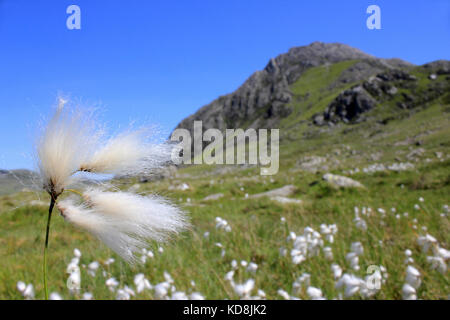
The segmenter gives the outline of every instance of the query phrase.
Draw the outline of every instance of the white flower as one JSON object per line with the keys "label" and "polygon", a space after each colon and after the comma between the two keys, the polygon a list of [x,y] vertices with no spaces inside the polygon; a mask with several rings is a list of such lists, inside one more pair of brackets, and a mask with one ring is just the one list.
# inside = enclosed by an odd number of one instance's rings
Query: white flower
{"label": "white flower", "polygon": [[221,218],[222,217],[216,217],[215,221],[216,223],[216,228],[218,229],[222,229],[226,231],[226,232],[230,232],[231,230],[231,228],[226,220]]}
{"label": "white flower", "polygon": [[173,284],[174,282],[174,281],[170,274],[166,271],[164,271],[163,275],[164,277],[166,282],[170,284]]}
{"label": "white flower", "polygon": [[76,248],[74,250],[74,256],[78,258],[82,257],[80,256],[82,255],[80,250]]}
{"label": "white flower", "polygon": [[255,285],[255,281],[252,279],[250,279],[245,282],[241,284],[235,284],[233,287],[236,294],[242,298],[248,298]]}
{"label": "white flower", "polygon": [[168,291],[170,287],[170,284],[166,282],[162,282],[154,286],[155,296],[158,299],[163,299],[167,298]]}
{"label": "white flower", "polygon": [[357,215],[355,215],[355,219],[353,220],[357,228],[361,230],[366,231],[367,229],[367,223]]}
{"label": "white flower", "polygon": [[130,175],[132,176],[148,174],[151,170],[159,167],[165,162],[170,160],[172,149],[168,144],[156,144],[149,141],[151,136],[149,130],[143,129],[125,132],[111,138],[103,143],[103,145],[94,152],[91,157],[85,160],[81,165],[81,170],[90,172],[116,174],[123,176]]}
{"label": "white flower", "polygon": [[116,300],[130,300],[131,297],[135,295],[134,291],[127,286],[123,286],[125,287],[122,289],[117,290]]}
{"label": "white flower", "polygon": [[68,265],[66,269],[66,272],[70,274],[78,270],[79,268],[78,263],[79,265],[79,258],[76,257],[71,260],[71,261]]}
{"label": "white flower", "polygon": [[266,294],[263,290],[259,289],[257,291],[257,296],[259,296],[261,298],[265,298],[266,296]]}
{"label": "white flower", "polygon": [[285,299],[286,300],[290,300],[290,298],[289,294],[285,291],[281,289],[280,289],[277,291],[278,295],[279,295]]}
{"label": "white flower", "polygon": [[108,279],[107,279],[105,283],[107,287],[108,287],[110,291],[114,291],[115,289],[115,287],[117,287],[119,283],[118,282],[115,278],[110,278]]}
{"label": "white flower", "polygon": [[85,292],[84,294],[83,292],[82,299],[83,300],[92,300],[93,298],[93,294],[89,292]]}
{"label": "white flower", "polygon": [[58,196],[68,184],[74,181],[73,174],[81,169],[81,164],[89,158],[93,150],[98,139],[98,133],[93,130],[95,129],[91,118],[92,114],[85,111],[74,111],[64,108],[65,101],[60,100],[60,104],[54,115],[43,132],[37,144],[37,152],[38,166],[43,185],[45,190],[54,196]]}
{"label": "white flower", "polygon": [[308,287],[310,284],[310,279],[311,277],[309,273],[304,273],[299,277],[297,278],[293,284],[293,287],[294,293],[299,293],[302,287]]}
{"label": "white flower", "polygon": [[337,290],[338,289],[345,288],[344,295],[346,297],[350,297],[359,292],[362,286],[366,285],[365,284],[364,280],[351,274],[344,274],[338,281],[335,286]]}
{"label": "white flower", "polygon": [[351,252],[346,255],[346,259],[350,266],[356,271],[357,271],[360,269],[359,264],[359,260],[358,256],[355,252]]}
{"label": "white flower", "polygon": [[333,255],[332,248],[330,247],[324,247],[323,249],[324,255],[326,259],[331,261],[332,259],[333,261]]}
{"label": "white flower", "polygon": [[23,294],[23,292],[24,292],[26,288],[26,284],[24,282],[20,281],[18,281],[16,287],[19,292]]}
{"label": "white flower", "polygon": [[229,271],[225,276],[224,279],[228,281],[233,281],[234,274],[234,270]]}
{"label": "white flower", "polygon": [[57,293],[56,292],[52,292],[49,297],[49,300],[63,300],[63,298]]}
{"label": "white flower", "polygon": [[75,269],[72,273],[71,272],[67,281],[67,286],[71,294],[77,293],[80,289],[81,283],[81,273],[79,268],[77,269]]}
{"label": "white flower", "polygon": [[192,300],[205,300],[204,296],[202,295],[198,292],[194,292],[190,294],[189,299]]}
{"label": "white flower", "polygon": [[171,300],[187,300],[189,299],[187,295],[185,294],[187,293],[177,291],[177,292],[172,293]]}
{"label": "white flower", "polygon": [[236,260],[232,260],[231,263],[232,268],[235,269],[236,269],[238,265]]}
{"label": "white flower", "polygon": [[308,287],[307,290],[307,294],[311,299],[315,300],[319,299],[323,299],[322,295],[322,291],[318,288],[314,287]]}
{"label": "white flower", "polygon": [[248,264],[247,271],[255,273],[258,268],[258,265],[255,263],[251,262]]}
{"label": "white flower", "polygon": [[428,234],[424,235],[426,236],[419,236],[417,240],[418,245],[422,247],[422,249],[423,253],[427,253],[429,249],[433,246],[437,244],[437,240],[432,236]]}
{"label": "white flower", "polygon": [[133,262],[137,260],[136,253],[148,246],[147,240],[164,241],[172,233],[176,233],[187,226],[184,215],[179,209],[162,198],[154,196],[144,197],[125,192],[106,192],[96,189],[89,189],[83,195],[90,208],[86,205],[77,205],[70,198],[60,201],[57,206],[64,218],[71,223],[90,232],[98,238],[127,261]]}
{"label": "white flower", "polygon": [[331,266],[331,271],[332,269],[334,279],[337,279],[341,277],[342,273],[342,268],[337,264],[333,263]]}
{"label": "white flower", "polygon": [[24,283],[22,282],[18,282],[17,285],[18,290],[22,293],[23,297],[28,300],[34,299],[35,295],[34,288],[32,284],[29,284],[24,287]]}
{"label": "white flower", "polygon": [[415,268],[412,266],[408,266],[406,271],[406,275],[405,279],[406,283],[415,288],[416,289],[420,286],[421,282],[420,276],[420,272]]}
{"label": "white flower", "polygon": [[416,300],[417,298],[416,293],[416,289],[412,286],[407,283],[405,283],[402,288],[402,296],[404,300]]}
{"label": "white flower", "polygon": [[134,278],[134,285],[135,283],[137,293],[141,293],[142,292],[146,289],[151,289],[152,287],[149,281],[149,280],[146,279],[143,273],[138,273]]}
{"label": "white flower", "polygon": [[95,261],[89,264],[87,268],[88,268],[87,272],[90,276],[95,277],[96,273],[97,269],[98,271],[99,266],[99,262]]}
{"label": "white flower", "polygon": [[427,260],[431,265],[431,268],[432,270],[437,269],[440,273],[445,274],[447,270],[447,264],[443,258],[438,256],[429,256],[428,255]]}
{"label": "white flower", "polygon": [[361,242],[353,242],[351,245],[351,251],[352,251],[358,255],[358,256],[362,255],[364,251]]}

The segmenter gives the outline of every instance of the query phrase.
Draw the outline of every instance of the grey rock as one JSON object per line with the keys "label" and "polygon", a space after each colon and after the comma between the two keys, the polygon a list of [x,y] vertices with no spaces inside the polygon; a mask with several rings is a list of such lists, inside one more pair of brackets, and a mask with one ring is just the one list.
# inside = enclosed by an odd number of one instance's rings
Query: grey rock
{"label": "grey rock", "polygon": [[349,60],[365,60],[365,63],[356,63],[355,71],[343,75],[342,82],[358,80],[387,68],[399,65],[408,65],[408,63],[395,60],[378,59],[355,48],[339,43],[329,43],[315,42],[307,46],[292,48],[286,53],[270,59],[266,67],[261,71],[257,71],[252,75],[233,93],[222,96],[200,109],[194,114],[183,120],[177,127],[188,129],[193,135],[193,121],[198,120],[203,121],[203,129],[216,128],[223,132],[226,128],[276,128],[281,119],[290,115],[292,111],[289,106],[292,96],[289,86],[293,83],[309,68]]}
{"label": "grey rock", "polygon": [[349,188],[364,188],[364,186],[359,182],[350,178],[343,176],[328,173],[323,176],[323,179],[329,183],[331,185],[336,187]]}
{"label": "grey rock", "polygon": [[360,84],[350,89],[343,91],[327,108],[324,113],[324,117],[325,121],[336,123],[342,121],[346,123],[351,122],[357,122],[360,118],[362,114],[372,109],[376,106],[377,102]]}
{"label": "grey rock", "polygon": [[292,185],[287,185],[280,188],[275,189],[265,192],[252,195],[251,195],[247,198],[251,198],[270,197],[268,198],[275,197],[279,197],[279,196],[283,197],[287,197],[291,195],[296,191],[296,187]]}
{"label": "grey rock", "polygon": [[217,200],[223,197],[225,195],[222,193],[216,193],[218,194],[213,194],[208,196],[203,199],[203,201],[212,201]]}
{"label": "grey rock", "polygon": [[318,171],[320,166],[321,166],[325,163],[327,159],[323,157],[315,156],[309,156],[305,157],[299,161],[299,166],[303,171],[312,172],[316,172]]}

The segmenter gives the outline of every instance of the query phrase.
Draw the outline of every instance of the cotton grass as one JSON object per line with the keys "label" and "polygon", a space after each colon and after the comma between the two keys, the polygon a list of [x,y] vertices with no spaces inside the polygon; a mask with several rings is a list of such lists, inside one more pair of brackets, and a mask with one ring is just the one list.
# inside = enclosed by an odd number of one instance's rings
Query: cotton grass
{"label": "cotton grass", "polygon": [[[55,113],[44,130],[37,144],[37,163],[43,188],[51,196],[47,224],[44,254],[44,284],[46,299],[48,299],[46,264],[49,232],[53,207],[56,206],[65,220],[91,233],[99,239],[129,263],[139,262],[135,254],[147,248],[150,240],[165,241],[188,226],[187,219],[181,210],[164,198],[154,195],[145,197],[128,192],[109,191],[104,188],[89,188],[84,191],[68,189],[76,180],[79,172],[88,172],[92,174],[113,174],[121,176],[145,175],[169,162],[171,154],[171,146],[165,143],[156,143],[148,128],[130,129],[110,137],[94,120],[93,112],[64,106],[67,102],[61,99]],[[65,190],[76,194],[77,198],[70,197],[59,201],[58,199]],[[123,287],[121,296],[125,298],[132,293]]]}

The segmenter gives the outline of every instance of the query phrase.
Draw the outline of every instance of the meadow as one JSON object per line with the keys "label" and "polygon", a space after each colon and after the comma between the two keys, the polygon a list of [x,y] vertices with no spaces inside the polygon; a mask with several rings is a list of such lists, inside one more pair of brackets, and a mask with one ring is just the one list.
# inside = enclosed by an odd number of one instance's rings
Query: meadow
{"label": "meadow", "polygon": [[[274,177],[259,176],[257,167],[231,170],[192,167],[179,170],[174,178],[154,182],[118,181],[122,189],[132,188],[142,194],[157,193],[173,199],[181,205],[191,218],[191,229],[161,247],[155,244],[149,252],[143,252],[142,265],[130,266],[95,239],[65,223],[61,216],[55,214],[50,237],[49,266],[49,291],[57,293],[53,298],[76,299],[86,298],[101,299],[129,298],[134,299],[196,298],[215,299],[258,298],[277,299],[292,298],[361,299],[405,299],[404,286],[411,272],[407,267],[412,266],[419,272],[420,284],[415,291],[417,299],[447,299],[450,291],[447,267],[448,257],[443,260],[445,268],[430,257],[440,257],[438,248],[447,248],[450,241],[447,203],[449,191],[449,160],[425,163],[409,171],[386,171],[371,173],[357,173],[351,176],[363,184],[365,188],[336,188],[321,179],[321,174],[292,169],[284,170]],[[34,298],[43,299],[42,260],[47,198],[30,191],[1,197],[0,268],[0,299],[23,299],[23,294],[16,287],[33,284]],[[291,198],[301,200],[301,204],[282,203],[265,197],[254,199],[248,196],[280,187],[293,184],[297,189]],[[380,273],[381,288],[368,293],[365,287],[369,266],[376,266]],[[68,290],[69,267],[79,266],[81,279],[79,290]],[[222,193],[222,197],[216,200],[203,200],[207,195]]]}
{"label": "meadow", "polygon": [[[118,188],[143,194],[159,194],[172,200],[183,208],[190,218],[191,227],[164,245],[150,244],[150,250],[140,253],[141,264],[130,265],[85,232],[76,229],[55,212],[51,229],[48,263],[49,291],[53,299],[317,299],[449,299],[450,285],[448,276],[450,237],[449,207],[450,181],[450,127],[448,94],[409,110],[398,108],[395,100],[381,104],[365,115],[365,122],[317,127],[311,124],[311,117],[326,106],[341,89],[329,84],[343,71],[355,62],[349,61],[326,67],[311,68],[291,89],[294,94],[292,115],[280,123],[280,171],[274,176],[260,176],[260,168],[253,166],[218,166],[196,165],[179,168],[162,180],[143,182],[136,179],[120,179],[112,181]],[[44,237],[49,198],[46,194],[28,189],[0,196],[0,299],[44,299],[42,270]],[[357,180],[363,187],[338,187],[323,179],[327,172]],[[414,74],[418,80],[416,92],[425,94],[432,83],[427,74],[417,69]],[[275,197],[254,195],[284,187],[290,190],[289,194]],[[441,74],[437,80],[449,82]]]}

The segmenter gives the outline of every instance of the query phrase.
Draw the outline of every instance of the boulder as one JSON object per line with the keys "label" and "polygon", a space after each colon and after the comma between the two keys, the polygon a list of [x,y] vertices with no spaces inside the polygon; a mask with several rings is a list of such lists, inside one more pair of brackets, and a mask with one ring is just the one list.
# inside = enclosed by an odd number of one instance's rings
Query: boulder
{"label": "boulder", "polygon": [[213,194],[208,196],[203,199],[203,201],[212,201],[217,200],[223,197],[225,195],[222,193],[216,193],[218,194]]}
{"label": "boulder", "polygon": [[296,188],[295,186],[291,185],[286,185],[286,186],[265,192],[252,195],[251,195],[247,198],[251,198],[270,197],[268,198],[277,197],[287,197],[291,195],[295,192]]}
{"label": "boulder", "polygon": [[348,90],[346,90],[339,94],[331,104],[327,108],[324,113],[324,117],[325,121],[330,122],[337,123],[341,121],[348,123],[349,122],[355,122],[359,120],[361,115],[362,114],[374,108],[377,102],[360,84]]}
{"label": "boulder", "polygon": [[359,182],[350,178],[343,176],[328,173],[323,176],[323,179],[329,183],[331,185],[336,187],[349,188],[364,188],[364,186]]}

